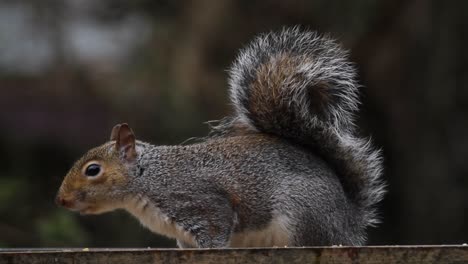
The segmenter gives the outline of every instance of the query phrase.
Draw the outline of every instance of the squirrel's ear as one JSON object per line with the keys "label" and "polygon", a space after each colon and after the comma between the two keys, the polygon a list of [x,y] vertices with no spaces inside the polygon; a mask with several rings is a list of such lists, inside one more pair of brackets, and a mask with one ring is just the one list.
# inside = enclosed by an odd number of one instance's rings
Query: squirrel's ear
{"label": "squirrel's ear", "polygon": [[134,161],[137,155],[136,150],[135,136],[133,132],[127,123],[123,123],[114,127],[111,136],[111,140],[115,133],[116,146],[115,144],[116,149],[120,154],[123,159],[127,161]]}
{"label": "squirrel's ear", "polygon": [[121,124],[118,124],[114,126],[111,132],[110,141],[117,141],[119,135],[120,127],[121,129]]}

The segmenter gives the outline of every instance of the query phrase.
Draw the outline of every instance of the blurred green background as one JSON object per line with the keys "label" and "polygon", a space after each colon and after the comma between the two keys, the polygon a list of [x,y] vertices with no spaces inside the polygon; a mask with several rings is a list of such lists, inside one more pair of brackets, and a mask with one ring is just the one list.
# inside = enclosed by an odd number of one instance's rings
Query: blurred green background
{"label": "blurred green background", "polygon": [[348,49],[359,70],[363,102],[359,123],[364,135],[371,135],[378,146],[383,148],[385,159],[385,178],[389,185],[389,192],[381,206],[382,224],[370,230],[369,244],[439,244],[468,242],[468,21],[468,1],[389,0],[373,1],[364,0],[348,1],[315,0],[311,1],[261,1],[209,0],[187,1],[115,0],[73,0],[9,1],[1,0],[0,8],[0,247],[156,247],[175,246],[173,242],[153,234],[124,212],[116,212],[98,216],[81,216],[54,206],[54,197],[64,175],[77,158],[88,149],[107,140],[113,124],[125,121],[131,124],[138,138],[157,144],[178,144],[190,137],[206,135],[208,128],[202,122],[221,118],[231,110],[227,98],[226,71],[240,48],[258,33],[278,29],[285,25],[303,25],[335,37]]}

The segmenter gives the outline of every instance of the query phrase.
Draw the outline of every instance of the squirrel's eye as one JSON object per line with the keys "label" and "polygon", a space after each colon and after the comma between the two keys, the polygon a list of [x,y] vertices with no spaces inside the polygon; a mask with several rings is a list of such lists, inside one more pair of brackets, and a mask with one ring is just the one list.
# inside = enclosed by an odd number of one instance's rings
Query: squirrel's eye
{"label": "squirrel's eye", "polygon": [[91,164],[86,168],[85,173],[85,175],[88,176],[93,177],[98,175],[101,171],[101,166],[98,164]]}

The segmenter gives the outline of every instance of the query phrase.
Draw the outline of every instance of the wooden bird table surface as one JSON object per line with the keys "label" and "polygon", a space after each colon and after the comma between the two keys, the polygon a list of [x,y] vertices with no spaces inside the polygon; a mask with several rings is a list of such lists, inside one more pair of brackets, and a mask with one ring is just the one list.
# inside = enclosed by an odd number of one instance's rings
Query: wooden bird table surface
{"label": "wooden bird table surface", "polygon": [[258,263],[263,264],[287,263],[291,264],[298,263],[331,264],[345,263],[360,264],[378,264],[382,263],[389,264],[397,263],[426,264],[468,264],[468,245],[410,246],[379,246],[357,247],[315,247],[293,248],[265,248],[225,249],[155,249],[151,248],[145,249],[109,248],[68,248],[0,249],[0,264],[33,263],[58,264],[111,263],[128,263],[132,264],[151,263],[175,263],[210,264]]}

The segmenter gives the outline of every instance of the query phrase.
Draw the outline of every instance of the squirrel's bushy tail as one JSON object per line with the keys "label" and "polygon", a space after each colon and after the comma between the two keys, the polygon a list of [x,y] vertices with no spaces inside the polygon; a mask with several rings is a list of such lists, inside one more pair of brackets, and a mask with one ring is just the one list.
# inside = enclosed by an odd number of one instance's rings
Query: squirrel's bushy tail
{"label": "squirrel's bushy tail", "polygon": [[304,32],[297,28],[293,28],[259,36],[246,48],[241,52],[230,71],[230,93],[237,115],[230,122],[243,129],[268,133],[292,140],[313,148],[337,171],[345,190],[362,213],[363,224],[368,225],[376,224],[375,204],[381,200],[384,192],[381,177],[381,160],[379,152],[372,148],[369,140],[359,138],[355,135],[354,114],[358,109],[359,101],[354,66],[348,61],[347,54],[335,41],[312,32]]}

